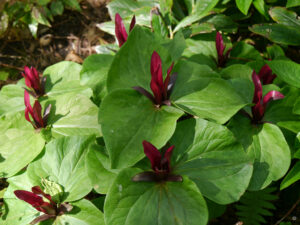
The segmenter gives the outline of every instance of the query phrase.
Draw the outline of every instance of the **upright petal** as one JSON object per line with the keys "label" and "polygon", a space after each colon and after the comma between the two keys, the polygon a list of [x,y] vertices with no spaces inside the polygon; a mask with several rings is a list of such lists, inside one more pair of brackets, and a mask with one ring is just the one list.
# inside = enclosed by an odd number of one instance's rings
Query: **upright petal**
{"label": "upright petal", "polygon": [[25,89],[24,91],[24,103],[27,110],[31,115],[33,114],[33,110],[30,104],[30,98],[29,94]]}
{"label": "upright petal", "polygon": [[21,74],[25,79],[25,83],[28,88],[33,88],[33,84],[34,76],[33,76],[29,67],[25,66],[24,68],[24,72],[21,73]]}
{"label": "upright petal", "polygon": [[158,85],[161,90],[163,90],[164,85],[163,84],[162,67],[162,63],[161,59],[159,55],[156,51],[154,51],[151,58],[151,74],[152,78],[151,81],[154,81]]}
{"label": "upright petal", "polygon": [[129,32],[134,28],[136,21],[136,19],[135,14],[132,18],[130,25]]}
{"label": "upright petal", "polygon": [[170,75],[172,71],[174,65],[174,61],[169,68],[167,72],[167,75],[164,81],[164,94],[165,96],[163,97],[167,98],[168,84],[169,86],[170,79]]}
{"label": "upright petal", "polygon": [[115,19],[115,34],[117,38],[119,43],[119,47],[121,47],[126,41],[128,36],[122,19],[120,15],[117,13],[116,12]]}
{"label": "upright petal", "polygon": [[265,108],[267,104],[267,103],[273,100],[278,100],[284,98],[285,96],[281,93],[277,91],[272,90],[274,91],[270,91],[264,96],[263,100],[263,104]]}
{"label": "upright petal", "polygon": [[271,68],[267,65],[267,64],[263,66],[260,71],[258,76],[259,76],[260,80],[261,78],[262,83],[266,85],[267,84],[271,84],[276,77],[276,75],[273,75],[272,72]]}
{"label": "upright petal", "polygon": [[252,112],[253,121],[257,122],[261,121],[264,115],[265,111],[265,109],[261,103],[262,102],[257,102],[259,103],[255,103],[257,104],[251,108]]}
{"label": "upright petal", "polygon": [[157,149],[157,148],[150,143],[146,141],[143,141],[144,152],[147,157],[148,157],[151,163],[152,168],[155,172],[156,171],[161,169],[161,154]]}
{"label": "upright petal", "polygon": [[166,172],[170,172],[171,170],[171,165],[170,167],[171,161],[172,152],[175,146],[174,145],[169,148],[167,150],[164,155],[162,162],[162,167],[168,171]]}
{"label": "upright petal", "polygon": [[44,125],[45,125],[43,121],[42,114],[42,108],[38,100],[36,100],[33,107],[33,118],[35,123],[38,128],[45,127]]}
{"label": "upright petal", "polygon": [[216,35],[216,45],[217,53],[219,58],[223,57],[224,52],[225,48],[225,47],[224,43],[223,38],[220,32],[217,32]]}
{"label": "upright petal", "polygon": [[253,69],[252,78],[254,85],[255,89],[254,92],[253,103],[257,103],[261,101],[262,97],[262,87],[261,82],[259,78],[259,77]]}

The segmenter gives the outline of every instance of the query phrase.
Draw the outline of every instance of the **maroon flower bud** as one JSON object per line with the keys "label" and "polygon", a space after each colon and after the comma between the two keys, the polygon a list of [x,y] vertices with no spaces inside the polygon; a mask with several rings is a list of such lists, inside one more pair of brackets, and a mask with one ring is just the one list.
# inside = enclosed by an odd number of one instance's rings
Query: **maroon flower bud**
{"label": "maroon flower bud", "polygon": [[216,35],[216,45],[218,60],[218,65],[219,67],[223,67],[228,59],[229,57],[229,55],[232,49],[231,48],[227,50],[228,51],[224,54],[226,46],[224,43],[223,38],[220,32],[217,32]]}
{"label": "maroon flower bud", "polygon": [[159,55],[156,51],[154,51],[151,58],[151,65],[150,69],[151,73],[151,80],[150,87],[152,91],[153,95],[143,88],[141,87],[132,87],[136,90],[147,97],[155,104],[159,106],[163,104],[167,105],[171,105],[171,103],[169,99],[170,95],[171,92],[176,80],[177,74],[172,74],[172,76],[170,75],[173,68],[174,63],[173,62],[167,71],[167,75],[165,79],[166,80],[163,80],[162,69],[162,63],[161,59]]}
{"label": "maroon flower bud", "polygon": [[174,146],[169,147],[165,152],[163,157],[156,147],[154,146],[150,143],[146,141],[143,141],[144,152],[150,161],[153,172],[149,172],[151,171],[140,173],[133,177],[133,181],[152,181],[156,182],[167,181],[171,181],[178,182],[182,181],[182,177],[178,175],[173,175],[172,173],[171,162],[171,157]]}
{"label": "maroon flower bud", "polygon": [[253,100],[254,106],[252,106],[252,121],[255,123],[260,123],[263,118],[268,102],[273,101],[271,100],[276,100],[284,98],[284,95],[277,91],[273,91],[275,90],[268,92],[263,98],[262,89],[262,85],[259,77],[253,69],[252,78],[253,82],[255,87]]}
{"label": "maroon flower bud", "polygon": [[[115,18],[115,34],[119,44],[119,48],[120,47],[127,41],[128,35],[124,25],[123,21],[121,17],[118,13],[116,13]],[[134,18],[132,18],[129,30],[129,33],[132,30],[136,22],[135,16],[132,17]]]}
{"label": "maroon flower bud", "polygon": [[[50,113],[51,108],[51,104],[49,104],[47,108],[44,111],[43,117],[42,114],[42,108],[38,100],[35,100],[34,106],[32,107],[30,103],[30,98],[29,94],[26,89],[24,92],[25,114],[25,119],[32,124],[35,129],[44,128],[47,126],[47,120]],[[33,121],[30,119],[29,114],[33,120]]]}
{"label": "maroon flower bud", "polygon": [[22,190],[18,190],[14,191],[14,195],[15,194],[17,198],[26,202],[33,206],[36,210],[45,213],[33,220],[30,224],[36,224],[43,221],[47,220],[51,218],[56,218],[56,216],[64,214],[66,212],[71,211],[72,207],[72,206],[66,203],[63,203],[59,205],[55,202],[53,201],[51,196],[42,191],[40,187],[39,186],[36,186],[32,187],[32,192]]}
{"label": "maroon flower bud", "polygon": [[29,93],[35,97],[38,97],[44,95],[44,86],[46,81],[46,77],[40,77],[38,71],[33,67],[30,68],[26,66],[24,68],[24,72],[21,73],[21,74],[25,79],[25,83],[28,88],[29,88],[28,93]]}
{"label": "maroon flower bud", "polygon": [[263,66],[259,72],[258,76],[259,76],[260,79],[264,85],[269,84],[271,84],[276,77],[276,75],[272,73],[272,71],[270,67],[267,64]]}

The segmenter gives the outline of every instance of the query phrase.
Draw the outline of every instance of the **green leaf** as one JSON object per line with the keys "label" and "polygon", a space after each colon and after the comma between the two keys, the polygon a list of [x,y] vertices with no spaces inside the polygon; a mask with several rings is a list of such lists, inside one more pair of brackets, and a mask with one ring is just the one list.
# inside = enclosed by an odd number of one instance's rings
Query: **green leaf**
{"label": "green leaf", "polygon": [[79,11],[81,10],[78,0],[63,0],[63,1],[65,5],[70,7],[71,8]]}
{"label": "green leaf", "polygon": [[47,144],[44,155],[39,159],[28,166],[28,174],[29,178],[34,185],[40,185],[42,188],[42,178],[56,183],[63,187],[64,193],[62,198],[62,202],[79,200],[85,196],[91,191],[92,187],[85,168],[85,158],[90,144],[96,140],[93,136],[75,136],[71,137],[66,137],[51,141]]}
{"label": "green leaf", "polygon": [[105,194],[107,193],[119,170],[115,170],[109,169],[110,163],[108,156],[106,155],[104,147],[96,145],[91,145],[88,152],[86,156],[86,166],[87,172],[93,187],[97,192],[101,194]]}
{"label": "green leaf", "polygon": [[244,42],[237,42],[233,47],[231,52],[230,53],[230,57],[227,65],[236,64],[244,64],[253,61],[263,60],[259,52],[251,45]]}
{"label": "green leaf", "polygon": [[251,122],[246,116],[238,115],[230,122],[229,127],[233,132],[237,138],[243,145],[246,150],[248,155],[253,159],[254,163],[253,165],[254,167],[253,173],[250,184],[248,188],[250,190],[260,190],[268,186],[271,182],[279,179],[285,174],[289,167],[291,158],[290,153],[289,147],[280,129],[275,125],[269,123],[265,123],[261,126],[252,125]]}
{"label": "green leaf", "polygon": [[219,1],[220,0],[200,0],[202,1],[197,1],[192,11],[192,14],[186,17],[178,23],[174,30],[174,33],[178,31],[178,30],[191,24],[199,20],[208,14],[216,5]]}
{"label": "green leaf", "polygon": [[297,161],[297,162],[285,177],[281,183],[280,188],[280,190],[284,189],[288,187],[292,184],[298,181],[299,179],[300,181],[300,161]]}
{"label": "green leaf", "polygon": [[113,60],[114,56],[101,54],[97,55],[96,54],[90,56],[84,60],[83,66],[81,72],[80,71],[81,83],[82,85],[90,87],[93,91],[93,94],[95,102],[99,103],[104,97],[107,93],[106,82],[107,78],[107,74]]}
{"label": "green leaf", "polygon": [[65,94],[71,92],[76,93],[76,94],[80,93],[89,97],[92,95],[91,90],[86,86],[82,86],[80,83],[80,73],[82,66],[76,63],[68,61],[64,61],[55,64],[51,66],[47,67],[43,74],[46,78],[45,91],[48,96],[55,96]]}
{"label": "green leaf", "polygon": [[147,98],[134,90],[127,90],[117,90],[107,95],[101,104],[99,112],[99,119],[102,129],[103,135],[109,155],[111,163],[111,168],[124,168],[133,165],[140,160],[145,157],[143,150],[142,142],[146,140],[150,142],[158,148],[163,147],[172,135],[175,130],[177,120],[183,113],[182,111],[170,106],[163,106],[159,108],[155,107],[153,103]]}
{"label": "green leaf", "polygon": [[43,107],[44,108],[50,104],[53,105],[52,106],[48,120],[48,125],[52,125],[51,126],[52,137],[57,138],[62,136],[85,135],[89,135],[94,134],[97,136],[102,136],[100,126],[98,123],[98,107],[92,103],[90,99],[87,97],[79,94],[75,95],[74,93],[69,93],[67,94],[45,99],[42,103]]}
{"label": "green leaf", "polygon": [[247,15],[252,2],[252,0],[235,0],[237,6],[240,11],[245,15]]}
{"label": "green leaf", "polygon": [[175,146],[172,158],[174,169],[174,174],[186,175],[196,183],[201,193],[207,198],[220,204],[227,204],[238,200],[247,188],[252,174],[252,166],[247,156],[242,147],[236,140],[232,133],[224,126],[201,119],[190,119],[178,123],[176,131],[169,143]]}
{"label": "green leaf", "polygon": [[[12,191],[19,190],[25,190],[30,191],[34,184],[30,182],[27,176],[27,173],[23,173],[8,180],[10,184],[4,197],[4,202],[8,213],[4,215],[6,225],[26,225],[30,223],[35,218],[42,214],[35,209],[29,204],[19,199],[18,200]],[[101,211],[99,211],[90,201],[83,199],[82,200],[70,203],[73,207],[72,211],[64,214],[56,218],[55,221],[51,220],[46,221],[39,224],[49,224],[62,225],[70,224],[75,225],[96,225],[94,224],[104,225],[104,217]]]}
{"label": "green leaf", "polygon": [[173,61],[178,59],[181,55],[185,46],[185,42],[183,36],[180,34],[172,40],[164,40],[152,33],[147,29],[137,26],[136,25],[130,34],[126,42],[115,56],[109,71],[107,81],[107,89],[109,93],[115,89],[130,88],[134,86],[140,86],[150,91],[150,83],[151,77],[150,68],[151,58],[153,51],[157,51],[161,58],[163,63],[162,67],[164,77],[166,74],[168,69],[171,65]]}
{"label": "green leaf", "polygon": [[36,8],[38,7],[33,7],[31,13],[32,18],[36,20],[39,24],[42,24],[50,27],[51,25],[47,19],[45,15],[45,13],[42,7]]}
{"label": "green leaf", "polygon": [[126,225],[137,224],[149,225],[170,224],[176,224],[203,225],[207,223],[208,217],[207,207],[203,198],[197,188],[195,184],[186,177],[183,177],[183,182],[168,182],[164,183],[144,182],[135,182],[131,181],[132,177],[142,171],[138,169],[124,169],[118,176],[112,186],[107,196],[104,207],[105,217],[105,221],[107,225],[120,224]]}
{"label": "green leaf", "polygon": [[53,1],[51,4],[50,9],[51,7],[51,11],[53,15],[53,16],[58,15],[62,15],[62,14],[64,10],[64,6],[62,2],[60,1]]}
{"label": "green leaf", "polygon": [[17,173],[33,160],[42,150],[44,146],[45,142],[44,140],[38,132],[36,132],[30,123],[26,121],[23,113],[20,113],[12,115],[4,117],[6,118],[1,118],[1,122],[0,147],[0,177],[9,177]]}
{"label": "green leaf", "polygon": [[[204,21],[206,21],[213,24],[216,30],[221,30],[225,32],[229,32],[232,33],[237,32],[238,26],[238,24],[233,21],[230,17],[223,14],[216,14],[214,15],[208,16],[208,20],[207,21],[204,17]],[[200,23],[202,23],[201,21]]]}
{"label": "green leaf", "polygon": [[[192,73],[191,75],[187,69],[185,74],[179,75],[173,91],[174,95],[172,93],[171,99],[174,104],[178,107],[182,109],[190,114],[203,118],[207,118],[222,124],[229,120],[230,118],[248,103],[237,93],[233,87],[229,82],[222,79],[214,78],[216,79],[200,78],[195,78]],[[182,89],[180,89],[180,83],[184,83],[185,80],[188,84]]]}
{"label": "green leaf", "polygon": [[269,13],[273,20],[280,24],[286,25],[289,26],[294,27],[299,30],[300,26],[300,20],[298,19],[297,18],[297,13],[294,12],[286,9],[287,8],[281,7],[273,7],[269,12]]}
{"label": "green leaf", "polygon": [[258,24],[256,25],[251,26],[253,27],[249,27],[249,30],[257,34],[261,35],[274,42],[280,44],[288,45],[292,45],[296,46],[300,45],[300,31],[294,27],[288,26],[281,24]]}
{"label": "green leaf", "polygon": [[271,61],[267,61],[267,63],[270,67],[273,70],[271,71],[277,75],[277,77],[278,77],[288,84],[295,87],[300,88],[300,65],[294,62],[287,60],[273,60]]}
{"label": "green leaf", "polygon": [[266,5],[264,0],[253,0],[253,4],[254,6],[260,14],[264,16],[267,20],[269,20],[269,16],[267,10],[268,9]]}
{"label": "green leaf", "polygon": [[286,8],[287,6],[287,8],[292,7],[300,6],[300,0],[287,0]]}
{"label": "green leaf", "polygon": [[227,67],[223,69],[220,73],[221,77],[226,78],[224,79],[228,79],[243,78],[252,81],[252,68],[247,65],[239,64],[234,64],[232,65]]}
{"label": "green leaf", "polygon": [[0,94],[0,116],[12,114],[14,114],[17,112],[22,111],[25,109],[24,100],[24,90],[20,84],[15,85],[11,84],[13,85],[6,85],[2,87]]}

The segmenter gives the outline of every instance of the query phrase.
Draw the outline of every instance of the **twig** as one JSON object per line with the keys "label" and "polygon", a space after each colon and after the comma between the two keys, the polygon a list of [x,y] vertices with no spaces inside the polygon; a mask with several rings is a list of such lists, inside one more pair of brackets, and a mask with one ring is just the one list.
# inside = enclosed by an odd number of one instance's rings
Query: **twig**
{"label": "twig", "polygon": [[18,67],[11,65],[3,63],[0,62],[0,66],[6,67],[14,69],[21,71],[25,70],[23,69],[25,68]]}
{"label": "twig", "polygon": [[275,225],[279,225],[285,218],[289,216],[300,202],[300,197],[293,205],[285,215],[279,220],[275,223]]}
{"label": "twig", "polygon": [[10,55],[6,55],[0,54],[0,57],[3,58],[8,58],[17,59],[21,59],[24,57],[20,56]]}

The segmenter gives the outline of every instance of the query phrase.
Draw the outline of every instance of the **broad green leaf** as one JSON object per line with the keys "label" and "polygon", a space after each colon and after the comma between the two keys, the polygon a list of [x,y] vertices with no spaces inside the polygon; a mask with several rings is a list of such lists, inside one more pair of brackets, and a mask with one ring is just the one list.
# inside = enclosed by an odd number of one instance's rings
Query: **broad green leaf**
{"label": "broad green leaf", "polygon": [[[223,14],[216,14],[214,15],[208,16],[208,17],[207,21],[204,17],[204,21],[208,22],[213,24],[216,30],[220,30],[226,32],[231,32],[229,33],[236,32],[238,28],[238,24],[233,21],[230,17]],[[201,24],[201,21],[200,22]]]}
{"label": "broad green leaf", "polygon": [[242,147],[236,140],[232,133],[224,126],[201,119],[190,119],[178,123],[177,128],[170,142],[175,147],[172,159],[174,167],[174,173],[187,176],[196,183],[201,193],[207,198],[220,204],[227,204],[238,200],[247,188],[252,174],[252,166],[247,156]]}
{"label": "broad green leaf", "polygon": [[287,6],[287,8],[292,7],[300,6],[300,0],[287,0],[286,8]]}
{"label": "broad green leaf", "polygon": [[111,168],[124,168],[133,165],[140,160],[145,157],[143,150],[142,142],[145,140],[150,142],[158,148],[163,147],[172,135],[175,130],[177,120],[183,113],[183,112],[171,106],[163,106],[158,108],[147,98],[134,90],[123,89],[112,92],[106,96],[101,104],[99,112],[99,118],[105,143],[108,151],[111,163]]}
{"label": "broad green leaf", "polygon": [[63,136],[84,135],[89,135],[94,134],[97,136],[102,136],[100,126],[98,123],[98,107],[92,103],[90,99],[83,95],[72,93],[67,94],[48,98],[41,102],[45,109],[47,105],[51,104],[52,106],[48,120],[48,125],[51,125],[51,129],[52,135],[55,138]]}
{"label": "broad green leaf", "polygon": [[268,53],[268,57],[273,60],[278,58],[278,59],[282,57],[285,57],[285,53],[283,49],[278,45],[274,44],[275,45],[267,46],[266,48]]}
{"label": "broad green leaf", "polygon": [[237,6],[240,11],[245,15],[249,14],[248,13],[248,11],[252,2],[252,0],[235,0]]}
{"label": "broad green leaf", "polygon": [[150,83],[151,77],[150,68],[151,58],[153,51],[157,51],[161,58],[163,63],[162,67],[163,69],[163,75],[166,76],[167,70],[171,65],[172,61],[176,60],[180,57],[185,45],[184,37],[180,34],[172,40],[164,40],[152,33],[147,29],[137,26],[136,25],[130,34],[126,42],[115,56],[109,71],[107,81],[107,89],[109,93],[115,89],[130,88],[134,86],[140,86],[150,91]]}
{"label": "broad green leaf", "polygon": [[297,162],[285,177],[281,183],[280,188],[281,190],[286,188],[290,186],[292,184],[298,181],[299,179],[300,181],[300,161],[297,161]]}
{"label": "broad green leaf", "polygon": [[243,145],[246,150],[248,155],[252,158],[254,162],[253,167],[254,168],[253,173],[250,184],[248,188],[250,190],[258,190],[262,189],[266,187],[273,181],[280,179],[287,171],[289,167],[291,158],[290,153],[289,147],[286,141],[284,136],[279,128],[275,125],[269,123],[265,123],[261,126],[253,125],[250,120],[246,116],[242,115],[238,115],[230,122],[229,127],[233,132],[237,138]]}
{"label": "broad green leaf", "polygon": [[227,67],[223,69],[220,73],[221,77],[227,79],[243,78],[252,81],[252,71],[253,71],[248,65],[238,64],[234,64],[232,65]]}
{"label": "broad green leaf", "polygon": [[270,67],[271,68],[273,73],[275,74],[282,80],[288,84],[295,87],[300,88],[300,65],[292,61],[284,60],[274,60],[270,61],[267,61],[267,63]]}
{"label": "broad green leaf", "polygon": [[51,66],[47,67],[43,74],[46,78],[45,93],[46,91],[47,96],[55,96],[65,94],[70,92],[75,93],[80,93],[89,97],[92,95],[91,90],[86,86],[80,85],[80,73],[82,66],[76,63],[68,61],[64,61],[55,64]]}
{"label": "broad green leaf", "polygon": [[94,91],[93,95],[96,102],[100,102],[107,93],[106,85],[107,75],[109,69],[111,64],[114,57],[111,55],[106,55],[102,54],[96,55],[97,54],[93,55],[92,55],[85,59],[83,65],[82,69],[80,73],[81,80],[81,84],[89,87]]}
{"label": "broad green leaf", "polygon": [[115,170],[109,169],[110,163],[109,159],[105,151],[104,147],[96,145],[91,145],[88,152],[86,156],[86,162],[85,164],[87,172],[93,187],[98,193],[102,194],[106,194],[108,191],[110,186],[116,177],[119,170]]}
{"label": "broad green leaf", "polygon": [[245,64],[252,61],[263,60],[259,52],[251,45],[244,42],[236,42],[238,43],[234,45],[231,52],[230,53],[230,57],[227,65],[236,64]]}
{"label": "broad green leaf", "polygon": [[123,170],[118,176],[109,191],[104,207],[105,217],[105,221],[107,225],[113,225],[117,224],[128,225],[136,224],[151,225],[170,224],[179,225],[183,224],[196,225],[206,225],[208,218],[208,211],[204,200],[201,194],[198,190],[195,184],[186,177],[183,177],[183,182],[168,182],[164,183],[144,182],[134,182],[130,179],[142,170],[132,168]]}
{"label": "broad green leaf", "polygon": [[274,42],[280,44],[288,45],[292,45],[296,46],[300,45],[300,31],[294,27],[288,26],[281,24],[258,24],[256,25],[251,26],[253,27],[249,27],[249,30],[257,34],[261,35]]}
{"label": "broad green leaf", "polygon": [[43,178],[56,183],[63,187],[64,193],[61,201],[66,202],[78,200],[86,196],[91,191],[92,187],[85,168],[85,158],[90,144],[94,142],[95,138],[92,136],[75,136],[71,137],[66,137],[54,140],[47,144],[44,155],[39,159],[29,165],[28,170],[28,176],[32,183],[32,184],[41,186]]}
{"label": "broad green leaf", "polygon": [[294,107],[295,103],[299,97],[300,93],[300,91],[298,88],[290,87],[286,87],[279,91],[285,96],[284,99],[269,102],[265,113],[264,120],[270,122],[277,124],[277,123],[284,124],[284,122],[294,122],[295,127],[298,121],[299,123],[300,119],[300,116],[295,114],[294,109]]}
{"label": "broad green leaf", "polygon": [[264,16],[267,20],[269,20],[269,16],[267,10],[268,9],[264,0],[253,0],[253,4],[254,6],[260,14]]}
{"label": "broad green leaf", "polygon": [[26,121],[23,113],[16,113],[18,114],[11,115],[1,119],[0,149],[0,177],[9,177],[15,174],[21,170],[29,164],[42,150],[44,146],[45,142],[40,133],[36,132],[30,123]]}
{"label": "broad green leaf", "polygon": [[[217,54],[215,41],[216,35],[215,33],[211,33],[207,34],[200,34],[196,36],[191,39],[187,39],[186,41],[187,47],[184,51],[182,55],[189,58],[189,60],[202,64],[207,65],[214,69],[216,68],[216,66]],[[227,49],[228,47],[227,40],[224,36],[224,41],[226,44]]]}
{"label": "broad green leaf", "polygon": [[[187,70],[185,74],[179,75],[172,94],[171,97],[172,102],[178,107],[182,109],[190,114],[203,118],[210,119],[219,123],[224,123],[227,121],[236,113],[248,103],[237,93],[231,84],[227,81],[222,79],[214,78],[215,79],[207,78],[197,78]],[[184,82],[185,84],[184,88],[180,88],[180,84],[182,87]]]}
{"label": "broad green leaf", "polygon": [[205,16],[215,7],[219,0],[198,0],[193,8],[192,13],[192,14],[186,17],[178,23],[174,30],[174,33],[178,31],[178,30],[191,24],[199,20]]}
{"label": "broad green leaf", "polygon": [[294,27],[299,30],[300,26],[300,21],[297,17],[297,13],[294,12],[286,9],[287,8],[281,7],[273,7],[269,12],[269,13],[273,20],[280,24],[281,24]]}
{"label": "broad green leaf", "polygon": [[24,90],[21,85],[17,84],[16,85],[12,84],[10,85],[6,85],[2,87],[0,94],[0,116],[17,113],[17,112],[22,111],[25,109],[24,100]]}
{"label": "broad green leaf", "polygon": [[[3,216],[6,225],[27,225],[34,219],[42,214],[35,209],[29,204],[21,200],[17,199],[13,192],[13,191],[18,190],[25,190],[30,191],[34,184],[30,182],[27,176],[27,173],[23,173],[8,180],[10,185],[5,194],[4,198],[4,202],[7,209],[8,213]],[[50,220],[39,223],[39,225],[48,225],[50,224],[55,225],[64,225],[68,224],[77,225],[104,225],[104,217],[101,211],[99,211],[90,201],[83,199],[78,201],[69,203],[73,206],[73,210],[70,212],[62,215],[58,217],[54,220]]]}

